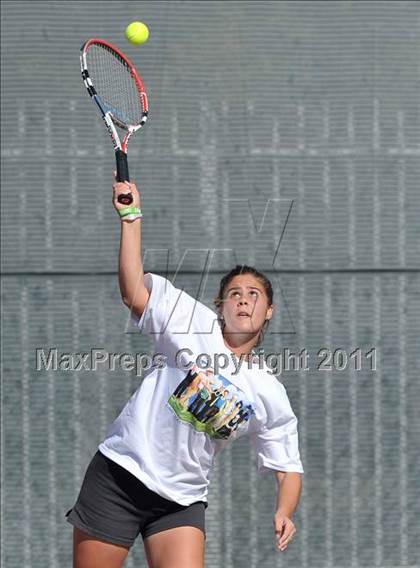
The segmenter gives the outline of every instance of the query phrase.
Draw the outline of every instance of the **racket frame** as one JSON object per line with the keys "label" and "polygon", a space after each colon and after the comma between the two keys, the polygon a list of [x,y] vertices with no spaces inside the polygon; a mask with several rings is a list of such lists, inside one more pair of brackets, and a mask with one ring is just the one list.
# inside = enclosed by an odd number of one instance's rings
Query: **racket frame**
{"label": "racket frame", "polygon": [[[140,76],[132,63],[124,53],[108,41],[97,38],[91,38],[84,43],[81,48],[80,62],[82,79],[89,95],[100,112],[112,141],[116,157],[117,167],[117,181],[129,181],[127,157],[127,145],[132,135],[138,130],[143,127],[147,120],[148,116],[148,101],[143,82]],[[116,53],[127,65],[137,87],[140,105],[142,110],[142,116],[139,124],[135,125],[129,125],[121,122],[103,102],[99,93],[98,94],[90,77],[87,62],[87,55],[89,48],[93,45],[106,48]],[[122,142],[115,126],[117,126],[126,131]]]}

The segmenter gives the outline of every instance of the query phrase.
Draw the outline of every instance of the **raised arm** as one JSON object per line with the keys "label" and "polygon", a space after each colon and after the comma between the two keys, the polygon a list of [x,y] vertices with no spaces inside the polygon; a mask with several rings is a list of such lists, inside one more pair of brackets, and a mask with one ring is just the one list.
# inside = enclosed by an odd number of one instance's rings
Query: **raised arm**
{"label": "raised arm", "polygon": [[[141,219],[136,219],[131,221],[123,217],[121,220],[121,231],[119,257],[119,283],[122,300],[137,316],[141,316],[145,308],[149,297],[149,293],[144,283],[144,274],[141,255]],[[136,207],[140,208],[140,196],[135,184],[126,182],[120,183],[116,182],[113,186],[113,201],[114,207],[118,210],[124,209],[127,206],[121,204],[116,200],[121,193],[127,193],[128,188],[133,196],[133,203],[129,207]]]}

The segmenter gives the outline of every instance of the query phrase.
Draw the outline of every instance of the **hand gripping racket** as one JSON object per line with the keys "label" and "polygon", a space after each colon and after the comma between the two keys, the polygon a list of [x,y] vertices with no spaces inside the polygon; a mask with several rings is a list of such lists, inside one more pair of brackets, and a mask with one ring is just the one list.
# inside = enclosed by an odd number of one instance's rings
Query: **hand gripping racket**
{"label": "hand gripping racket", "polygon": [[[81,49],[81,54],[80,58],[82,79],[92,100],[96,105],[100,112],[111,137],[115,152],[117,173],[117,182],[130,181],[129,176],[127,156],[127,147],[130,136],[145,124],[148,116],[148,106],[147,97],[142,79],[128,58],[118,49],[109,42],[94,38],[85,42]],[[131,193],[119,195],[118,201],[125,205],[130,205],[134,199]],[[116,126],[125,131],[125,135],[121,143]]]}

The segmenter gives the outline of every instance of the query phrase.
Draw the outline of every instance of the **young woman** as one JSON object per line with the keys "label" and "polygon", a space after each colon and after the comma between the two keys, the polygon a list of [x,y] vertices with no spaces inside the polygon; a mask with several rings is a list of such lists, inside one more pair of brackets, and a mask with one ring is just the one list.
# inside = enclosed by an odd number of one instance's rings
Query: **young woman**
{"label": "young woman", "polygon": [[[302,466],[298,446],[297,421],[283,386],[255,354],[254,349],[260,342],[273,313],[273,292],[269,279],[252,267],[237,266],[221,280],[214,311],[156,274],[144,274],[141,258],[140,197],[135,184],[114,183],[113,203],[121,217],[121,238],[119,258],[119,281],[122,298],[142,332],[150,335],[157,353],[164,354],[165,360],[151,370],[110,427],[88,467],[76,504],[66,515],[69,522],[74,525],[74,568],[118,568],[122,565],[136,537],[141,533],[149,568],[200,568],[204,567],[205,515],[210,472],[214,456],[235,439],[249,434],[256,451],[258,470],[262,472],[272,471],[277,478],[278,488],[273,524],[278,549],[284,551],[296,531],[291,518],[300,498]],[[128,190],[134,195],[133,209],[129,211],[116,198]]]}

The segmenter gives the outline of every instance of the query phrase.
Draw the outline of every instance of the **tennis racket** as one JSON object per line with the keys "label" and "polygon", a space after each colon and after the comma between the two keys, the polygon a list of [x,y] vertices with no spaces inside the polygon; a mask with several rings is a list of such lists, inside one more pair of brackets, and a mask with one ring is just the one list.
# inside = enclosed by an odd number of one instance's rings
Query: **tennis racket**
{"label": "tennis racket", "polygon": [[[132,135],[146,123],[148,115],[148,104],[147,97],[142,79],[129,59],[118,49],[110,43],[101,39],[91,38],[82,45],[80,58],[82,78],[89,95],[99,110],[112,140],[116,158],[117,182],[130,181],[129,176],[127,156],[127,145]],[[131,193],[119,195],[118,201],[125,205],[129,205],[134,201]],[[124,131],[122,142],[118,134],[117,127]]]}

